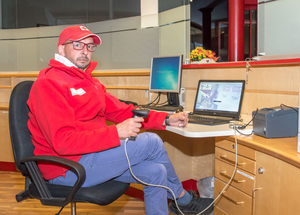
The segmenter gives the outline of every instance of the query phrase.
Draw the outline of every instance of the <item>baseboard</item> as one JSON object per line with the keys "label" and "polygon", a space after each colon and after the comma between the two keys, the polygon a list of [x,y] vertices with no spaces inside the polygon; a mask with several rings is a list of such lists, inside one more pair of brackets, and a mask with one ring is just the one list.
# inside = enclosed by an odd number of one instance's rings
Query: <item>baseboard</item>
{"label": "baseboard", "polygon": [[0,162],[0,171],[8,171],[17,172],[17,170],[15,166],[15,163],[13,162]]}

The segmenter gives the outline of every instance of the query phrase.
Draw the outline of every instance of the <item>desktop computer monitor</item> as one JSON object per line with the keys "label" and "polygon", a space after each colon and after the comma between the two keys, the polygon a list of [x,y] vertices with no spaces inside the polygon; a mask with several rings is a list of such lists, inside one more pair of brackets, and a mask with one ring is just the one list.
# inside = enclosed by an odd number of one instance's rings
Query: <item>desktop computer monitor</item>
{"label": "desktop computer monitor", "polygon": [[151,60],[150,84],[149,90],[153,92],[163,92],[167,93],[168,105],[173,106],[179,106],[179,99],[178,95],[180,92],[182,72],[182,55],[176,55],[174,56],[163,56],[153,57]]}

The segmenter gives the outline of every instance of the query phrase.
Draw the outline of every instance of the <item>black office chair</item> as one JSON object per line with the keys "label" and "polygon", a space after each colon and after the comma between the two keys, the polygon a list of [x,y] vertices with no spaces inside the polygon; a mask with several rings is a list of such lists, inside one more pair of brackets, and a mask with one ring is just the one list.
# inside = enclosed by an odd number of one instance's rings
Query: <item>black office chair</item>
{"label": "black office chair", "polygon": [[[16,200],[19,202],[30,197],[41,200],[40,201],[43,205],[58,206],[62,207],[62,208],[71,202],[71,214],[76,215],[76,202],[83,202],[92,203],[100,205],[107,205],[111,203],[121,196],[128,188],[130,184],[114,181],[112,180],[101,184],[90,187],[81,187],[85,180],[85,170],[81,164],[70,160],[52,156],[33,156],[34,147],[31,140],[31,136],[27,126],[29,108],[28,110],[27,102],[29,94],[33,81],[24,81],[15,86],[11,94],[9,108],[9,124],[11,140],[14,156],[16,168],[25,176],[25,190],[16,195]],[[36,163],[38,161],[52,162],[70,167],[73,172],[79,177],[74,185],[75,186],[69,186],[53,185],[44,180],[40,172]]]}

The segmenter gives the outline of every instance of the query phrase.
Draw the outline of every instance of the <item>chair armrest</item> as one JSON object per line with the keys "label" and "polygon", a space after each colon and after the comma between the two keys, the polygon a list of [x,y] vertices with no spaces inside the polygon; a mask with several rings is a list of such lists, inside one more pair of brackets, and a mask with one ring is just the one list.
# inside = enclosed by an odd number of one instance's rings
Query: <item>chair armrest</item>
{"label": "chair armrest", "polygon": [[[28,170],[29,175],[37,189],[41,197],[41,203],[45,205],[64,206],[71,202],[75,194],[85,181],[86,177],[86,173],[84,167],[80,164],[74,161],[67,159],[59,157],[53,156],[40,155],[36,156],[25,157],[21,161],[22,164],[23,162]],[[43,178],[41,173],[38,168],[36,161],[42,161],[55,163],[60,164],[69,167],[72,172],[78,177],[69,195],[65,198],[56,198],[52,197],[50,192]]]}

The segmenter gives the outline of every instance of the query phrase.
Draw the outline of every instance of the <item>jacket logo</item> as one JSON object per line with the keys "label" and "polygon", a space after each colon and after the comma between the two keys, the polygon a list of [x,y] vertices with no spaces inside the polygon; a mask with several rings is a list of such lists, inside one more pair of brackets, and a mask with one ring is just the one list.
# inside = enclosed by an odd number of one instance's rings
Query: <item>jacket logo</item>
{"label": "jacket logo", "polygon": [[82,95],[86,93],[82,88],[81,88],[77,90],[73,89],[75,88],[70,88],[72,96],[79,95],[81,96]]}

